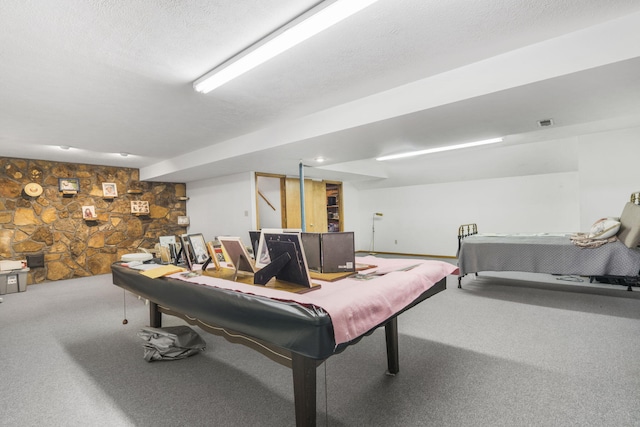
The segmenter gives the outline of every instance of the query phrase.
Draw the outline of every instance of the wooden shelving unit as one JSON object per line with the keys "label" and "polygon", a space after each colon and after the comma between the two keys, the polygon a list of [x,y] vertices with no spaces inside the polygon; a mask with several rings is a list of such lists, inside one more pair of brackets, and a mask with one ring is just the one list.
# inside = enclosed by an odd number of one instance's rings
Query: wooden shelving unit
{"label": "wooden shelving unit", "polygon": [[327,232],[336,232],[343,231],[342,214],[342,187],[341,183],[335,183],[327,182],[326,184],[327,226]]}

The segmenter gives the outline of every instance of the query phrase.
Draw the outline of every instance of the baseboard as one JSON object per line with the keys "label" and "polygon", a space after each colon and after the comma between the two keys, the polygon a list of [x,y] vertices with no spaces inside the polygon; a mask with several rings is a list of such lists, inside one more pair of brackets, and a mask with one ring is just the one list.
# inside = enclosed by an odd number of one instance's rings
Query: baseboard
{"label": "baseboard", "polygon": [[408,253],[393,252],[379,251],[372,251],[358,250],[355,255],[362,254],[369,254],[373,255],[378,254],[387,255],[406,256],[415,257],[434,258],[457,259],[457,256],[443,255],[426,254]]}

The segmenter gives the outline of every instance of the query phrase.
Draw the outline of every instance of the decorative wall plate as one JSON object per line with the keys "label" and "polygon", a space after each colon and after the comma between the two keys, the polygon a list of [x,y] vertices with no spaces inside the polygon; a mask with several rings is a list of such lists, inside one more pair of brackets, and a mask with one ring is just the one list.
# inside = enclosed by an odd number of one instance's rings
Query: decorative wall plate
{"label": "decorative wall plate", "polygon": [[40,184],[31,182],[25,185],[24,190],[25,194],[26,194],[31,197],[36,197],[40,196],[43,192],[43,188]]}

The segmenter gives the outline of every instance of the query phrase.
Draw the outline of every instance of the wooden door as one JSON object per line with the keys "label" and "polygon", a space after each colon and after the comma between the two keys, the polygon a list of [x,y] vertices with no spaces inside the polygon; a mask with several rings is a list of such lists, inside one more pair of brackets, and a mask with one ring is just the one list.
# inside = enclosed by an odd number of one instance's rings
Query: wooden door
{"label": "wooden door", "polygon": [[[326,232],[328,228],[326,206],[326,188],[324,182],[305,179],[304,182],[306,232]],[[286,215],[286,223],[285,228],[301,228],[301,219],[300,190],[299,179],[293,178],[286,178],[285,183]]]}

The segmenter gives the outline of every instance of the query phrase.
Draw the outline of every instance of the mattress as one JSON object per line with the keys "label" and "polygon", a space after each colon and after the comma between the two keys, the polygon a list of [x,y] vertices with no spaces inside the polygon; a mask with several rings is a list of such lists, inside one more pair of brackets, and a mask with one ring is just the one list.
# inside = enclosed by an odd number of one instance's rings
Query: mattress
{"label": "mattress", "polygon": [[640,270],[640,250],[636,248],[629,248],[619,241],[611,242],[596,248],[584,248],[574,245],[570,240],[569,235],[487,235],[477,234],[466,237],[462,240],[458,256],[458,264],[461,275],[485,271],[509,271],[590,276],[637,276]]}

